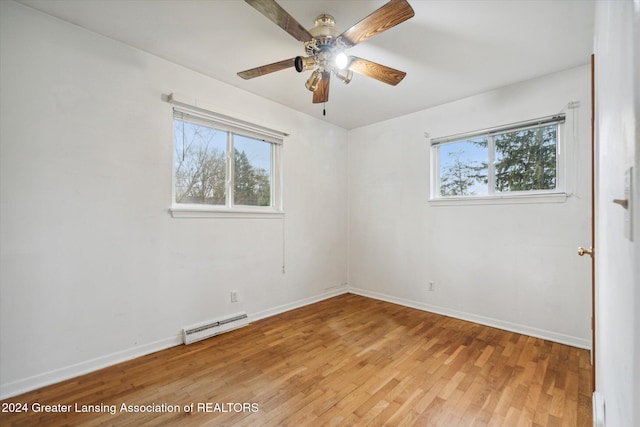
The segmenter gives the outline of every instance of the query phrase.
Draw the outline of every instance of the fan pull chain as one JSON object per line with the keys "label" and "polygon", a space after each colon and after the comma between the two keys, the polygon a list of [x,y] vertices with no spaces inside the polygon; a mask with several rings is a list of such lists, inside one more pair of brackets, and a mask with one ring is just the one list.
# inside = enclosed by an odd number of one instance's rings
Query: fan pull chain
{"label": "fan pull chain", "polygon": [[323,116],[326,116],[326,103],[323,103]]}

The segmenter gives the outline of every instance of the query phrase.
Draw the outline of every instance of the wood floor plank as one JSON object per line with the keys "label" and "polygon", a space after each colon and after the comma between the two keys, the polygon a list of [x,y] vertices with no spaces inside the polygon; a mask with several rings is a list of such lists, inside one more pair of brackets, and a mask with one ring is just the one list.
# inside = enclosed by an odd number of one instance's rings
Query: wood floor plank
{"label": "wood floor plank", "polygon": [[[255,322],[244,328],[187,346],[178,346],[9,399],[4,402],[25,402],[31,409],[41,405],[101,406],[114,411],[56,413],[48,412],[0,413],[0,426],[65,425],[96,426],[180,425],[185,426],[302,426],[306,425],[403,426],[591,426],[591,370],[588,351],[351,294],[347,294]],[[148,408],[152,405],[176,406],[177,411],[131,412],[122,409],[122,404]]]}

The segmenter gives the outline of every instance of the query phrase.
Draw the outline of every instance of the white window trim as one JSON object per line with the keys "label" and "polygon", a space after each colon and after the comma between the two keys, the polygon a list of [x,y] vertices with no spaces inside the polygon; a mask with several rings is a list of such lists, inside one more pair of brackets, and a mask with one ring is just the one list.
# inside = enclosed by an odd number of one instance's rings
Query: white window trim
{"label": "white window trim", "polygon": [[214,207],[207,205],[179,204],[181,205],[174,204],[169,210],[173,218],[253,218],[276,219],[284,218],[284,211],[260,209],[251,209],[250,207],[238,209],[234,208],[226,209],[221,208],[217,209]]}
{"label": "white window trim", "polygon": [[[565,189],[566,185],[565,175],[566,163],[564,151],[565,140],[564,125],[566,117],[563,113],[537,119],[448,136],[431,139],[428,133],[424,133],[430,145],[430,172],[429,203],[435,206],[470,205],[497,204],[552,203],[564,203],[569,196]],[[551,190],[541,190],[504,192],[497,192],[493,189],[495,177],[495,169],[489,168],[488,175],[488,186],[489,194],[483,195],[451,196],[440,196],[440,189],[439,156],[436,155],[438,145],[455,142],[482,136],[488,136],[488,162],[493,165],[494,159],[494,152],[493,139],[489,136],[503,132],[531,127],[541,126],[546,121],[557,122],[556,161],[556,188]]]}
{"label": "white window trim", "polygon": [[532,192],[522,193],[522,192],[497,195],[469,196],[465,196],[457,197],[453,196],[431,199],[429,200],[429,204],[435,206],[471,205],[504,204],[520,204],[533,203],[537,204],[544,203],[562,203],[566,201],[569,196],[566,192]]}
{"label": "white window trim", "polygon": [[[284,137],[289,136],[288,132],[277,130],[272,127],[254,123],[244,118],[240,119],[217,111],[216,107],[208,106],[197,100],[189,101],[187,97],[171,94],[166,97],[166,101],[175,106],[171,111],[171,120],[174,121],[174,111],[181,111],[215,124],[220,124],[222,129],[233,132],[233,128],[244,130],[239,134],[256,135],[261,135],[265,137],[264,141],[273,144],[271,152],[272,177],[271,206],[253,206],[231,205],[228,197],[225,206],[175,203],[175,171],[172,171],[172,200],[169,211],[173,218],[254,218],[275,219],[284,218],[283,190],[284,186],[282,170],[283,166],[282,155],[282,149]],[[228,173],[230,181],[227,185],[233,189],[233,177]],[[227,149],[227,166],[230,162],[231,151]]]}

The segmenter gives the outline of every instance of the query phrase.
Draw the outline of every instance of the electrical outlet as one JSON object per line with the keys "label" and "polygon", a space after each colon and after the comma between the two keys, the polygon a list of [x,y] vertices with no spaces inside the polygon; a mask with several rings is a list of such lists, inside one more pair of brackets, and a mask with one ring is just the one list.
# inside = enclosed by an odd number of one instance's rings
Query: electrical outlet
{"label": "electrical outlet", "polygon": [[238,298],[237,291],[231,291],[230,295],[230,299],[232,303],[234,303],[238,301]]}
{"label": "electrical outlet", "polygon": [[430,281],[429,284],[429,291],[435,291],[435,283],[432,281]]}

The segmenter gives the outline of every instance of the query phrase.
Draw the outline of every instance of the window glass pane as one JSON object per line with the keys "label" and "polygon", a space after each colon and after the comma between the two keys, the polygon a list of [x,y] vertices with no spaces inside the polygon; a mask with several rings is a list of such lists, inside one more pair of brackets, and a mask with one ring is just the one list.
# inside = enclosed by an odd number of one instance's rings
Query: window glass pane
{"label": "window glass pane", "polygon": [[271,157],[272,144],[259,140],[239,135],[234,135],[234,205],[257,206],[271,206],[271,178],[272,174]]}
{"label": "window glass pane", "polygon": [[495,157],[495,189],[500,192],[515,191],[547,190],[556,188],[557,125],[556,124],[494,135]]}
{"label": "window glass pane", "polygon": [[227,133],[213,128],[176,119],[174,119],[174,144],[175,202],[216,205],[225,205],[226,192],[225,188],[226,166],[226,145]]}
{"label": "window glass pane", "polygon": [[438,147],[439,156],[440,196],[486,195],[488,191],[487,181],[488,173],[488,141],[486,137],[480,137],[467,140],[443,144]]}

